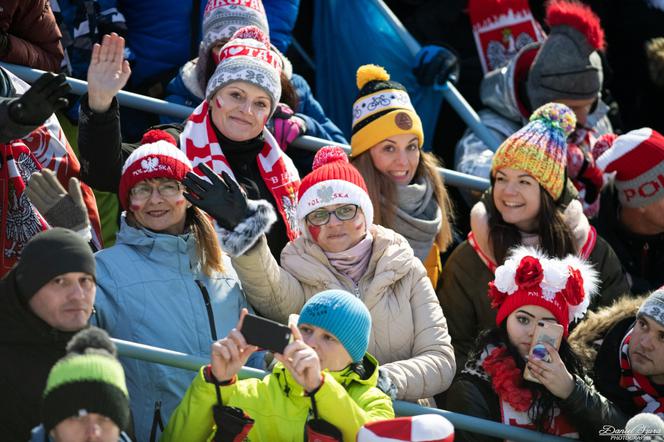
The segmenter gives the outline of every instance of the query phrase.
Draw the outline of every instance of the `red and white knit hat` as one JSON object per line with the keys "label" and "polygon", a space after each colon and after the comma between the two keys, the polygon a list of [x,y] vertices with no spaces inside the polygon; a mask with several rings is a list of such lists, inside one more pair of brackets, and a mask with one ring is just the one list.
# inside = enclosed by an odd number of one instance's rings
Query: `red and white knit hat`
{"label": "red and white knit hat", "polygon": [[269,37],[255,26],[247,26],[238,30],[224,46],[219,54],[220,60],[207,85],[206,92],[206,100],[210,100],[218,90],[226,85],[236,81],[245,81],[265,90],[271,100],[271,111],[273,112],[281,97],[281,87],[280,74],[282,62],[280,58],[270,47]]}
{"label": "red and white knit hat", "polygon": [[118,195],[123,208],[127,210],[129,206],[129,193],[132,187],[142,181],[155,178],[166,178],[180,181],[185,177],[186,173],[192,171],[192,164],[183,151],[176,147],[174,138],[169,134],[160,130],[151,130],[146,133],[141,141],[142,145],[131,153],[125,162],[122,171]]}
{"label": "red and white knit hat", "polygon": [[367,188],[364,180],[357,169],[349,163],[346,153],[339,146],[325,146],[317,152],[314,159],[312,172],[303,178],[300,185],[298,194],[297,217],[300,223],[301,232],[307,232],[304,223],[305,216],[319,208],[339,204],[356,204],[362,209],[366,222],[367,228],[373,224],[373,206],[368,194]]}
{"label": "red and white knit hat", "polygon": [[559,324],[564,327],[564,335],[567,336],[569,323],[584,316],[589,306],[591,297],[595,294],[598,288],[598,274],[592,266],[577,256],[569,255],[562,259],[549,258],[536,248],[521,246],[512,250],[506,262],[495,270],[495,280],[489,283],[489,294],[492,308],[497,308],[496,325],[500,325],[514,310],[525,305],[535,305],[543,307],[552,313]]}
{"label": "red and white knit hat", "polygon": [[655,130],[648,128],[641,128],[627,133],[616,138],[611,148],[605,151],[596,161],[597,165],[607,173],[615,172],[615,185],[617,189],[620,202],[623,206],[635,208],[644,207],[664,197],[664,137]]}
{"label": "red and white knit hat", "polygon": [[397,442],[401,441],[422,442],[453,442],[454,438],[454,427],[447,419],[442,416],[435,414],[425,414],[408,417],[404,417],[368,423],[361,427],[357,435],[357,442]]}

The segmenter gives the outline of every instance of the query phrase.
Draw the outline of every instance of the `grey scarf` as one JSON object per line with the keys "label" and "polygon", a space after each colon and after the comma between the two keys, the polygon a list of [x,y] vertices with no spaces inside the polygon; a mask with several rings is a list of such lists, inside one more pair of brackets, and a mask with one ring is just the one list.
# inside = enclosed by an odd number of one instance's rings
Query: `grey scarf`
{"label": "grey scarf", "polygon": [[397,232],[405,237],[413,249],[416,257],[423,261],[428,255],[442,224],[442,213],[433,194],[433,189],[430,182],[420,178],[407,186],[397,186],[397,205],[393,228]]}

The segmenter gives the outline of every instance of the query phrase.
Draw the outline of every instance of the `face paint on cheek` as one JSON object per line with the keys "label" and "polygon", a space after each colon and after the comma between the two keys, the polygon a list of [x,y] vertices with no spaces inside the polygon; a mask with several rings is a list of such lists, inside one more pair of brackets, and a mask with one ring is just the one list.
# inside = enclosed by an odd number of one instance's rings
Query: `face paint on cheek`
{"label": "face paint on cheek", "polygon": [[356,217],[354,221],[354,222],[353,226],[356,231],[364,230],[366,226],[365,227],[365,222],[363,218],[361,217]]}
{"label": "face paint on cheek", "polygon": [[132,212],[136,212],[140,210],[141,208],[141,206],[137,204],[133,203],[131,203],[130,206],[130,211]]}
{"label": "face paint on cheek", "polygon": [[215,105],[220,109],[224,106],[224,102],[222,98],[218,97],[215,97]]}
{"label": "face paint on cheek", "polygon": [[321,231],[321,226],[307,225],[308,230],[314,242],[317,242]]}
{"label": "face paint on cheek", "polygon": [[268,119],[268,114],[266,111],[262,111],[262,110],[256,113],[258,120],[261,121],[263,126],[267,123]]}

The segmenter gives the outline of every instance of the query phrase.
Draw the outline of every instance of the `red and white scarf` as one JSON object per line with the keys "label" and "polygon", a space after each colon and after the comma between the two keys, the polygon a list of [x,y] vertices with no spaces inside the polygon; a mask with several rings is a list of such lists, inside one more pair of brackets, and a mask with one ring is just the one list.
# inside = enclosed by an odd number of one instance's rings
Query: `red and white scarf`
{"label": "red and white scarf", "polygon": [[621,342],[619,358],[621,373],[619,385],[631,393],[633,401],[642,413],[654,413],[664,420],[664,397],[659,396],[658,392],[647,377],[632,370],[628,351],[633,329],[630,329]]}
{"label": "red and white scarf", "polygon": [[[297,170],[291,160],[281,149],[274,138],[268,131],[264,130],[264,146],[257,158],[257,163],[263,180],[277,203],[277,208],[286,226],[289,239],[293,240],[298,236],[299,232],[296,213],[298,189],[300,184],[300,180]],[[191,161],[194,168],[201,163],[206,163],[215,173],[220,174],[225,171],[234,179],[234,175],[218,141],[209,113],[209,106],[207,102],[202,102],[188,118],[180,138],[180,147]],[[198,169],[193,169],[199,174]]]}
{"label": "red and white scarf", "polygon": [[[5,144],[0,144],[0,239],[0,277],[4,276],[13,266],[18,259],[25,243],[37,233],[50,228],[45,220],[31,204],[27,197],[26,186],[32,173],[47,167],[54,171],[60,183],[66,190],[70,177],[79,175],[80,165],[64,134],[56,117],[52,115],[45,123],[20,140],[15,140]],[[98,249],[102,249],[101,234],[101,227],[94,194],[89,187],[81,183],[82,193],[92,228],[92,241]],[[30,86],[6,70],[16,91],[21,96]]]}

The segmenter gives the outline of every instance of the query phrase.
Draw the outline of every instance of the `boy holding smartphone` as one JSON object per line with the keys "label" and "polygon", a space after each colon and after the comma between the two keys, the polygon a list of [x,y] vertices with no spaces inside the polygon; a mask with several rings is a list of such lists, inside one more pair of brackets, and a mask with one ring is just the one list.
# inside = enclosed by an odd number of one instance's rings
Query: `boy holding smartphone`
{"label": "boy holding smartphone", "polygon": [[364,423],[395,417],[390,398],[377,388],[378,364],[375,358],[366,352],[371,328],[371,317],[365,305],[357,298],[342,290],[327,290],[312,297],[303,307],[297,325],[290,325],[294,340],[280,353],[274,354],[278,362],[271,374],[262,379],[237,380],[237,374],[250,356],[258,347],[247,343],[241,331],[245,310],[237,326],[228,336],[212,345],[211,364],[202,368],[171,418],[160,441],[194,440],[208,440],[219,428],[226,431],[232,422],[240,422],[239,434],[245,434],[251,440],[288,440],[301,439],[304,431],[332,434],[340,440],[354,440],[356,433]]}

